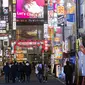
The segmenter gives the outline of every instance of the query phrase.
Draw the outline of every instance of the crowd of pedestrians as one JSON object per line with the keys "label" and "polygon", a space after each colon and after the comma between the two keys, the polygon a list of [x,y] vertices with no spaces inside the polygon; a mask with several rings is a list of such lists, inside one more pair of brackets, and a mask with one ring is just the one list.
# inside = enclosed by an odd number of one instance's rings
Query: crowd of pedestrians
{"label": "crowd of pedestrians", "polygon": [[[19,62],[9,63],[7,62],[5,66],[4,64],[3,70],[5,78],[5,82],[8,83],[12,81],[13,83],[18,82],[22,83],[23,82],[28,81],[26,82],[30,82],[30,76],[32,72],[32,68],[33,69],[31,64],[27,61],[28,62],[23,62],[17,63]],[[47,82],[48,77],[48,73],[49,69],[47,65],[48,64],[44,64],[44,66],[42,63],[38,62],[35,66],[34,70],[35,69],[36,78],[39,80],[40,83],[45,82]]]}

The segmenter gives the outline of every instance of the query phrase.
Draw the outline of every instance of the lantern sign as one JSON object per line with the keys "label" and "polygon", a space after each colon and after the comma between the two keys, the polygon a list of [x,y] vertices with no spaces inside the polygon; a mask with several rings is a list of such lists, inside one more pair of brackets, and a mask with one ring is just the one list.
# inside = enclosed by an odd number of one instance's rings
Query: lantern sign
{"label": "lantern sign", "polygon": [[26,40],[28,41],[21,40],[23,41],[17,41],[16,44],[18,46],[23,47],[27,46],[26,47],[36,46],[39,46],[45,42],[37,40],[36,41],[30,40]]}
{"label": "lantern sign", "polygon": [[57,11],[58,15],[64,15],[64,6],[57,6]]}
{"label": "lantern sign", "polygon": [[48,49],[48,41],[46,39],[44,42],[44,50],[47,51]]}
{"label": "lantern sign", "polygon": [[46,40],[19,40],[19,42],[18,40],[14,46],[14,53],[16,53],[16,48],[17,46],[23,48],[23,47],[28,48],[32,48],[41,47],[41,49],[47,51],[49,47],[48,45],[48,41]]}

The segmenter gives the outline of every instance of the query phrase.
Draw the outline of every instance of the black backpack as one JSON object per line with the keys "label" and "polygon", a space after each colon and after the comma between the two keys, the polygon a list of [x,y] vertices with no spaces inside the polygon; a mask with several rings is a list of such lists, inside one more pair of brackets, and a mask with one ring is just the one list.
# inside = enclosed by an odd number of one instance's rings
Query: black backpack
{"label": "black backpack", "polygon": [[37,69],[39,72],[43,69],[42,68],[38,66]]}

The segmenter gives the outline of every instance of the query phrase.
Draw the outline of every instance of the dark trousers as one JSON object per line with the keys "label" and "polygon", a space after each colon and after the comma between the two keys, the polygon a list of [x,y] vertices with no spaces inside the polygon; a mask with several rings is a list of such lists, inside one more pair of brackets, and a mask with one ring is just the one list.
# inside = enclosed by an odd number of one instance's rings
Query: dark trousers
{"label": "dark trousers", "polygon": [[79,85],[82,85],[83,76],[79,76]]}
{"label": "dark trousers", "polygon": [[22,75],[22,79],[24,83],[25,81],[25,73],[23,71]]}
{"label": "dark trousers", "polygon": [[42,83],[43,78],[42,74],[38,74],[37,76],[40,83]]}
{"label": "dark trousers", "polygon": [[48,79],[47,75],[46,77],[45,75],[43,78],[44,81],[47,81]]}
{"label": "dark trousers", "polygon": [[70,76],[66,75],[65,77],[66,85],[72,85],[72,76]]}
{"label": "dark trousers", "polygon": [[5,82],[8,83],[9,83],[9,74],[5,74]]}
{"label": "dark trousers", "polygon": [[16,75],[12,75],[12,82],[15,83],[15,81]]}
{"label": "dark trousers", "polygon": [[30,75],[26,75],[27,81],[30,82]]}

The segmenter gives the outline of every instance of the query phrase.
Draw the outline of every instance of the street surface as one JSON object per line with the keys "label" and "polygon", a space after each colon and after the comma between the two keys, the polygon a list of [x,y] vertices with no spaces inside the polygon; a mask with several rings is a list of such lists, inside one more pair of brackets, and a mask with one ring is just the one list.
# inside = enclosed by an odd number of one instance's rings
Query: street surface
{"label": "street surface", "polygon": [[6,84],[4,81],[4,78],[2,76],[0,79],[0,85],[41,85],[39,84],[44,85],[65,85],[64,82],[60,82],[62,81],[58,79],[51,76],[49,76],[48,81],[44,83],[43,81],[43,83],[39,83],[36,77],[35,76],[31,76],[31,79],[29,83],[28,82],[20,83],[19,82],[13,83],[11,82]]}

